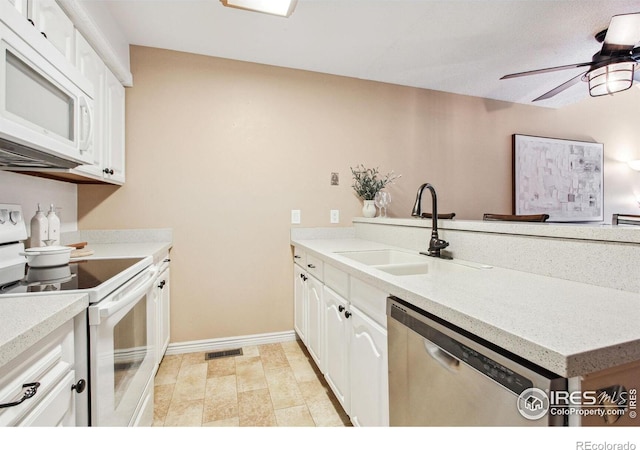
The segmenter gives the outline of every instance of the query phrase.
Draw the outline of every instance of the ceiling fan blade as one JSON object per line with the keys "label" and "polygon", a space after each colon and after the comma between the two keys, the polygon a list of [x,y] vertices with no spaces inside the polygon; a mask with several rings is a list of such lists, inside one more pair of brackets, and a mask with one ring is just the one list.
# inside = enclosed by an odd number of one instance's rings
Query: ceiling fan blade
{"label": "ceiling fan blade", "polygon": [[542,95],[533,100],[533,102],[548,99],[554,96],[577,83],[582,80],[583,75],[588,72],[584,72],[574,77],[566,82],[562,84]]}
{"label": "ceiling fan blade", "polygon": [[607,29],[600,55],[605,56],[611,56],[618,53],[623,53],[631,51],[640,40],[640,13],[633,13],[613,16]]}
{"label": "ceiling fan blade", "polygon": [[539,74],[576,68],[591,66],[594,62],[586,62],[584,63],[572,64],[535,70],[517,73],[511,74],[506,75],[500,78],[501,80],[505,79],[509,79],[519,77]]}

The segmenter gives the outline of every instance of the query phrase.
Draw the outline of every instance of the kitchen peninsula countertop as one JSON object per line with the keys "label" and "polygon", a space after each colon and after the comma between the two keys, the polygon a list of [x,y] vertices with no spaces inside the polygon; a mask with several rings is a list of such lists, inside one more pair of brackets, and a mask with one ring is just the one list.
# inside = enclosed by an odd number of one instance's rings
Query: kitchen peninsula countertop
{"label": "kitchen peninsula countertop", "polygon": [[395,276],[352,260],[335,252],[392,249],[419,254],[407,249],[352,237],[347,230],[337,238],[310,238],[292,237],[291,244],[321,259],[326,263],[385,292],[389,293],[561,376],[572,377],[583,375],[634,361],[640,360],[640,311],[638,294],[499,267],[481,268],[475,263],[426,257],[430,271],[424,275]]}
{"label": "kitchen peninsula countertop", "polygon": [[14,296],[0,297],[0,317],[2,317],[2,327],[0,327],[0,367],[7,363],[72,318],[83,311],[88,307],[88,295],[80,293],[30,296]]}

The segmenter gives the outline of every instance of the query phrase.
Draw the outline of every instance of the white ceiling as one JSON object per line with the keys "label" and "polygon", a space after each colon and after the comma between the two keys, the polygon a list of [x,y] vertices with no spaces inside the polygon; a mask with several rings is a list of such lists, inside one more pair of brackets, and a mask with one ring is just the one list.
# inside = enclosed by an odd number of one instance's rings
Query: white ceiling
{"label": "white ceiling", "polygon": [[[602,46],[592,37],[607,26],[612,15],[640,12],[640,0],[444,0],[299,0],[296,10],[288,19],[224,7],[219,1],[118,0],[107,2],[107,6],[131,44],[161,48],[358,78],[520,103],[526,103],[580,73],[578,69],[507,80],[498,80],[504,74],[588,61]],[[578,84],[551,99],[537,102],[538,106],[559,107],[589,97],[585,83]]]}

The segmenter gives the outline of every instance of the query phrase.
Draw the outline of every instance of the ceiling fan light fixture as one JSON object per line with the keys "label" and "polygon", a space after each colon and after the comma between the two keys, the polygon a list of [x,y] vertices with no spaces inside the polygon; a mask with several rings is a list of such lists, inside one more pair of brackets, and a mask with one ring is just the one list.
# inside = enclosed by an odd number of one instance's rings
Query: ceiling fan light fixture
{"label": "ceiling fan light fixture", "polygon": [[589,94],[593,97],[608,95],[628,89],[633,85],[635,62],[620,62],[603,66],[588,72],[587,75],[589,86]]}
{"label": "ceiling fan light fixture", "polygon": [[285,17],[289,17],[293,12],[297,4],[297,0],[220,0],[223,5],[229,7],[264,13],[274,15]]}

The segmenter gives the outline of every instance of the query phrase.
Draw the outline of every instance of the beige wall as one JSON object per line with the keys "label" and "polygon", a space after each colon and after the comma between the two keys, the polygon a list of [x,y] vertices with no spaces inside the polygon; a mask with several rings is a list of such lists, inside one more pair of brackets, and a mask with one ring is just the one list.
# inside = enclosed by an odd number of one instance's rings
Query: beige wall
{"label": "beige wall", "polygon": [[[389,215],[405,218],[409,215],[417,187],[426,180],[437,187],[441,212],[456,212],[459,218],[479,219],[483,212],[511,212],[511,134],[518,133],[604,142],[611,174],[606,181],[607,203],[636,211],[631,185],[640,181],[619,159],[640,158],[638,130],[632,126],[639,113],[640,92],[637,88],[611,98],[593,99],[559,111],[359,80],[141,47],[130,48],[134,87],[127,90],[127,182],[123,187],[79,186],[79,229],[172,227],[175,243],[172,255],[172,342],[176,342],[291,330],[293,325],[291,252],[289,247],[290,209],[302,209],[302,226],[329,226],[329,209],[340,209],[342,226],[349,226],[352,217],[361,215],[361,202],[352,194],[350,167],[361,163],[403,175],[390,190],[393,200]],[[340,187],[330,186],[330,172],[340,173]]]}

